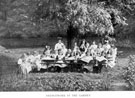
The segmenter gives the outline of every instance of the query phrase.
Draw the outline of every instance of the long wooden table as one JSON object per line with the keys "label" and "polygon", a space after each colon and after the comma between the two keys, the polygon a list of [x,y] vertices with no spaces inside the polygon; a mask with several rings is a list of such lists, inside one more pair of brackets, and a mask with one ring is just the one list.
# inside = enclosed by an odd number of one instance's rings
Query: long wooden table
{"label": "long wooden table", "polygon": [[[48,72],[48,68],[54,66],[52,67],[58,66],[62,68],[66,67],[66,66],[70,67],[71,71],[72,69],[72,68],[76,67],[80,67],[78,68],[83,67],[84,69],[84,65],[85,66],[89,67],[91,65],[88,66],[89,63],[93,60],[97,59],[99,61],[106,60],[106,58],[102,57],[92,58],[94,57],[85,57],[77,59],[73,57],[69,58],[67,58],[60,60],[58,60],[54,58],[43,58],[42,61],[43,66],[45,64],[47,66],[47,70]],[[64,66],[65,67],[62,66],[63,64]]]}

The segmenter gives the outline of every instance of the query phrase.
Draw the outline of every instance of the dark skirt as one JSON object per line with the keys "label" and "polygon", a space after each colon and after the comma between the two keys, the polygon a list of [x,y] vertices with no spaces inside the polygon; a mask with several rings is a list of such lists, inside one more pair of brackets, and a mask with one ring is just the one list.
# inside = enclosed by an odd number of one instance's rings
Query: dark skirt
{"label": "dark skirt", "polygon": [[85,48],[80,48],[80,51],[83,52],[85,51]]}

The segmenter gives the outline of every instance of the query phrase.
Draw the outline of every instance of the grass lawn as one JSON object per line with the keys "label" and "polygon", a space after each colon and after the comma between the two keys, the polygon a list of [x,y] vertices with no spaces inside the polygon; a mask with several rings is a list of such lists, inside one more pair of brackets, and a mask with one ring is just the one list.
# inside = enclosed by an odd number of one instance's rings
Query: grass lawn
{"label": "grass lawn", "polygon": [[25,48],[19,47],[21,48],[14,48],[8,49],[12,52],[8,53],[0,53],[0,91],[101,91],[124,90],[131,90],[131,89],[128,83],[124,80],[123,75],[124,74],[126,69],[125,69],[128,64],[128,56],[131,54],[135,54],[135,52],[133,49],[125,48],[120,48],[117,50],[123,51],[123,55],[118,56],[117,65],[113,68],[108,68],[105,72],[104,70],[101,74],[85,73],[87,74],[79,73],[75,73],[71,72],[67,73],[47,73],[49,72],[41,73],[31,73],[26,76],[24,76],[20,74],[18,65],[16,64],[17,60],[20,56],[22,53],[30,51],[43,51],[43,48]]}

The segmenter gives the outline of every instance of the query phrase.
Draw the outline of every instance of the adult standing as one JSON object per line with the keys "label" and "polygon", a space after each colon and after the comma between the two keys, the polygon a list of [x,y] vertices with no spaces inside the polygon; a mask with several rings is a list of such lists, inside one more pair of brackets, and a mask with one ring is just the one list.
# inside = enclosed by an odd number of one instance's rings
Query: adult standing
{"label": "adult standing", "polygon": [[85,39],[83,39],[80,46],[80,50],[82,53],[85,52],[86,47],[86,43],[87,43]]}
{"label": "adult standing", "polygon": [[63,49],[64,46],[65,48],[64,42],[63,44],[61,38],[60,40],[59,38],[58,43],[57,42],[54,49],[56,54],[58,54],[58,51]]}

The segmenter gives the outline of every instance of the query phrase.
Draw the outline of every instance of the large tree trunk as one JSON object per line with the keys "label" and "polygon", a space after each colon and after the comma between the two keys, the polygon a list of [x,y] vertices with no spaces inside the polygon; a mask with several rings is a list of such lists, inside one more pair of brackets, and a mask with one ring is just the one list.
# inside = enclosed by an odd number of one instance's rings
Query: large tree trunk
{"label": "large tree trunk", "polygon": [[71,49],[72,45],[72,43],[73,35],[72,37],[73,32],[71,27],[70,25],[67,31],[67,48],[70,49]]}
{"label": "large tree trunk", "polygon": [[73,45],[73,39],[77,37],[77,33],[78,33],[76,28],[75,28],[70,24],[67,31],[67,47],[68,49],[72,49],[72,45],[73,47],[72,43]]}

